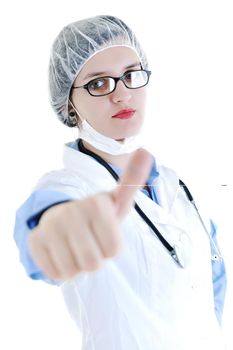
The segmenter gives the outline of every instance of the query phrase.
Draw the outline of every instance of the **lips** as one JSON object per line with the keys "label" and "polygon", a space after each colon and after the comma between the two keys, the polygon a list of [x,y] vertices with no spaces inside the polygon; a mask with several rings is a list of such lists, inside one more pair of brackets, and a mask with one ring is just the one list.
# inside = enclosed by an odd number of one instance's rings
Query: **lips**
{"label": "lips", "polygon": [[112,117],[115,118],[124,119],[128,119],[132,117],[134,114],[136,110],[129,108],[128,109],[124,109],[120,111]]}

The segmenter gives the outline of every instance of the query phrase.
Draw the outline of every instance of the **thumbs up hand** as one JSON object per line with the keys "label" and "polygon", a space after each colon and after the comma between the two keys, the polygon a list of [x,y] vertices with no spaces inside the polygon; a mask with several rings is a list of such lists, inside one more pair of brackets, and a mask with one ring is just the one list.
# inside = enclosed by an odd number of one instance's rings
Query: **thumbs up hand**
{"label": "thumbs up hand", "polygon": [[102,267],[105,259],[113,257],[119,253],[122,245],[120,231],[120,223],[132,207],[134,203],[134,197],[138,189],[144,186],[150,172],[152,164],[152,156],[146,151],[140,148],[134,154],[130,160],[118,184],[117,188],[109,192],[102,192],[90,197],[80,200],[76,200],[53,206],[44,212],[37,227],[33,230],[29,236],[29,245],[33,259],[48,278],[55,280],[65,280],[73,277],[80,272],[85,271],[93,271]]}

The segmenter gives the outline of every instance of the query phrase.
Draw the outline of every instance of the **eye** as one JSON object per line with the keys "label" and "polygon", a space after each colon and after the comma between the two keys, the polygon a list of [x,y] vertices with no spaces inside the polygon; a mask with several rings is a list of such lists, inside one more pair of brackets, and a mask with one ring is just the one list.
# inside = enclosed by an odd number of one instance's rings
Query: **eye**
{"label": "eye", "polygon": [[88,84],[89,89],[93,91],[103,88],[105,85],[106,87],[107,81],[106,79],[96,79],[94,80]]}
{"label": "eye", "polygon": [[126,72],[124,76],[125,80],[125,81],[129,81],[129,83],[132,79],[132,75],[133,73],[131,70],[130,72]]}

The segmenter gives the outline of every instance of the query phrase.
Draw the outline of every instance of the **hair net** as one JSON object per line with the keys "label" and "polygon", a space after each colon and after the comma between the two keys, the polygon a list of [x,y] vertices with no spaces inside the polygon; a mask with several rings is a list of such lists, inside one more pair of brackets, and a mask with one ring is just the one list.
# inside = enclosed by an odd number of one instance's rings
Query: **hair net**
{"label": "hair net", "polygon": [[121,19],[111,16],[102,15],[82,20],[72,23],[64,27],[55,40],[53,44],[51,54],[49,66],[49,85],[51,104],[59,119],[66,125],[70,127],[74,126],[73,122],[68,113],[68,101],[72,84],[83,66],[90,58],[98,52],[108,47],[121,46],[126,46],[134,49],[138,56],[143,68],[147,69],[147,59],[135,35],[129,27]]}

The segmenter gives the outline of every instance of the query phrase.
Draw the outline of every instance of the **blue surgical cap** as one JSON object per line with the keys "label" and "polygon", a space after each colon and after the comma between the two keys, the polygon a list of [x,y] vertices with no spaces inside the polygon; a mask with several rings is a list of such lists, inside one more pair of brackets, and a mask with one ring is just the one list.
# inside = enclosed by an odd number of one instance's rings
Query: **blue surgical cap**
{"label": "blue surgical cap", "polygon": [[84,65],[92,56],[106,48],[117,46],[124,46],[132,48],[138,56],[143,69],[147,69],[148,65],[146,57],[135,35],[129,27],[120,19],[112,16],[102,15],[82,20],[72,23],[64,27],[55,40],[52,47],[49,66],[49,87],[51,104],[59,119],[66,125],[70,127],[76,126],[69,116],[68,109],[68,102],[71,89],[73,82]]}

